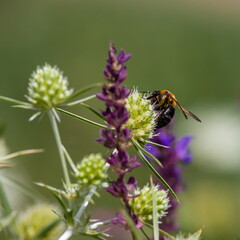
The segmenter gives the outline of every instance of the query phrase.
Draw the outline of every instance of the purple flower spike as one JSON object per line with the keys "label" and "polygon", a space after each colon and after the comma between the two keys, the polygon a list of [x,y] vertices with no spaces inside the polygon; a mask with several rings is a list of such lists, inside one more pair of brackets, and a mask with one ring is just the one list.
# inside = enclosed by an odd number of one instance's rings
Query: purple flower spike
{"label": "purple flower spike", "polygon": [[[157,167],[157,170],[162,177],[166,180],[175,193],[181,192],[184,188],[184,184],[182,178],[182,167],[179,165],[182,163],[189,163],[193,160],[189,148],[189,146],[192,140],[192,136],[186,136],[178,140],[176,136],[172,132],[172,124],[164,128],[156,130],[156,136],[151,140],[154,142],[165,145],[170,147],[169,149],[150,145],[146,145],[146,149],[156,157],[163,164],[164,168]],[[180,228],[176,222],[177,216],[176,209],[178,205],[177,201],[170,194],[170,206],[171,206],[168,210],[168,214],[163,220],[160,228],[167,232],[172,232],[177,230]],[[163,240],[164,238],[160,239]]]}
{"label": "purple flower spike", "polygon": [[[132,137],[129,129],[123,126],[129,120],[129,114],[126,107],[126,98],[130,95],[131,91],[124,86],[122,87],[119,85],[127,78],[127,67],[123,64],[131,58],[131,54],[126,54],[124,50],[119,51],[121,52],[117,56],[117,51],[114,45],[110,43],[109,52],[109,58],[106,60],[107,64],[103,72],[106,79],[109,83],[104,84],[101,93],[96,95],[100,100],[105,102],[106,109],[101,112],[107,123],[107,129],[101,130],[100,133],[100,138],[96,140],[101,143],[106,147],[110,149],[115,149],[111,155],[105,159],[109,163],[113,172],[118,176],[117,180],[110,183],[111,185],[105,189],[114,196],[121,199],[125,206],[127,212],[138,228],[143,226],[137,216],[132,211],[129,204],[129,199],[136,197],[131,195],[137,183],[134,177],[130,177],[127,183],[124,179],[126,173],[131,172],[134,168],[138,168],[140,164],[137,160],[137,156],[130,157],[126,149],[130,146],[129,141]],[[124,217],[119,213],[117,213],[117,217],[111,223],[122,226],[126,229],[130,230]]]}

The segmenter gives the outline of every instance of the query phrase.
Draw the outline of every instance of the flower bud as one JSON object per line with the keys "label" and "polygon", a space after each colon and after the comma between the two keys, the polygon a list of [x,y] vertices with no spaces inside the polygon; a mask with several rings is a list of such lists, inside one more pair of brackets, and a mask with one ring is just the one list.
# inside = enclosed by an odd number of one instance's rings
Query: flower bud
{"label": "flower bud", "polygon": [[46,63],[43,67],[38,67],[36,71],[32,75],[29,82],[28,93],[27,98],[34,106],[39,108],[48,109],[59,105],[65,102],[68,97],[72,94],[72,89],[68,90],[68,81],[66,77],[64,77],[62,73],[56,66],[52,67]]}
{"label": "flower bud", "polygon": [[141,93],[139,93],[135,88],[127,99],[126,107],[129,113],[129,118],[125,126],[131,130],[132,135],[135,140],[144,144],[146,140],[147,140],[153,137],[154,129],[157,116],[156,111],[154,111],[151,101],[144,98]]}
{"label": "flower bud", "polygon": [[159,220],[164,216],[165,216],[167,212],[166,211],[169,207],[169,200],[167,195],[167,191],[163,190],[159,190],[158,186],[154,185],[152,190],[152,188],[147,185],[140,189],[138,188],[134,191],[133,196],[138,196],[134,198],[130,198],[129,203],[134,213],[139,217],[141,221],[146,222],[152,223],[153,215],[153,206],[152,191],[155,191],[154,192],[156,200],[157,210],[157,215]]}
{"label": "flower bud", "polygon": [[107,169],[106,162],[101,155],[102,154],[90,154],[89,156],[85,156],[80,163],[77,164],[78,173],[75,174],[76,179],[77,178],[80,185],[89,185],[87,186],[93,185],[98,186],[101,182],[101,181],[107,178],[106,169]]}

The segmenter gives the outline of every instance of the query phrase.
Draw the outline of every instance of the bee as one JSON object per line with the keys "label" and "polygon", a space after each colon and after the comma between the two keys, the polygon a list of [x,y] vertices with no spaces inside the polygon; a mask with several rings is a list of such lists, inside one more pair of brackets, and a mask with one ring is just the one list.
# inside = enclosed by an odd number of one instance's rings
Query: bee
{"label": "bee", "polygon": [[190,116],[196,120],[196,121],[201,122],[201,121],[198,117],[188,110],[186,109],[178,103],[174,94],[167,90],[163,90],[161,91],[154,91],[146,98],[151,101],[152,105],[154,106],[154,110],[159,113],[158,114],[156,128],[161,128],[169,124],[173,117],[174,117],[175,111],[175,106],[178,106],[187,120],[189,115]]}

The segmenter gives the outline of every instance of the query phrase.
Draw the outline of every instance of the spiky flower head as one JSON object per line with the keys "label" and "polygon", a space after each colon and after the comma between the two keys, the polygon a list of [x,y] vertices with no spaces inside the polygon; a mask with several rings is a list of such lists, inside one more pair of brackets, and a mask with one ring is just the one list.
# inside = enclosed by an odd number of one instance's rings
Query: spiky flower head
{"label": "spiky flower head", "polygon": [[199,229],[198,231],[193,234],[191,234],[185,235],[181,233],[177,234],[177,237],[176,235],[175,240],[200,240],[200,236],[202,232],[202,229]]}
{"label": "spiky flower head", "polygon": [[107,168],[105,159],[100,155],[102,154],[90,154],[89,156],[85,156],[80,163],[77,164],[77,168],[78,172],[75,175],[76,179],[77,178],[80,185],[89,185],[87,186],[94,185],[99,185],[102,181],[103,180],[107,178],[106,169]]}
{"label": "spiky flower head", "polygon": [[55,66],[53,67],[47,64],[42,67],[37,67],[37,69],[32,75],[29,82],[28,93],[27,98],[34,106],[39,108],[48,109],[57,106],[62,103],[71,95],[73,90],[68,88],[68,81],[66,77],[64,77],[62,72]]}
{"label": "spiky flower head", "polygon": [[156,185],[153,186],[153,190],[148,184],[141,189],[137,188],[134,192],[133,195],[138,197],[132,198],[128,201],[134,213],[144,222],[148,222],[152,223],[153,215],[153,196],[152,191],[153,191],[156,198],[157,212],[158,218],[159,220],[167,214],[167,210],[170,206],[169,205],[169,201],[167,191],[163,190],[159,190],[159,187]]}
{"label": "spiky flower head", "polygon": [[153,106],[151,103],[151,101],[146,99],[141,93],[139,93],[137,89],[134,89],[131,93],[127,99],[126,107],[129,113],[129,118],[125,126],[131,130],[131,133],[134,139],[141,143],[145,144],[145,141],[153,137],[157,115],[156,111],[154,111]]}
{"label": "spiky flower head", "polygon": [[[28,240],[35,239],[41,230],[48,226],[50,224],[58,220],[58,216],[53,212],[54,207],[52,205],[46,204],[38,204],[29,208],[24,212],[20,215],[16,222],[16,226],[19,237],[18,239],[21,240]],[[59,224],[61,225],[57,225],[44,236],[43,240],[54,240],[59,238],[63,231],[63,225]]]}

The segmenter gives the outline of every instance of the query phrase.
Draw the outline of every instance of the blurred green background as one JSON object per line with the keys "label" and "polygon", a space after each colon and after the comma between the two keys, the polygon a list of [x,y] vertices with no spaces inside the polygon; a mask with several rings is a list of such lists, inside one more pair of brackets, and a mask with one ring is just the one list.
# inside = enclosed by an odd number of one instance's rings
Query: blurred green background
{"label": "blurred green background", "polygon": [[[178,1],[134,0],[130,1],[90,0],[43,0],[39,1],[25,0],[0,0],[0,94],[22,100],[27,92],[28,79],[37,66],[46,63],[58,66],[69,79],[71,88],[77,89],[92,83],[104,81],[102,73],[110,40],[114,41],[119,48],[123,48],[134,55],[128,64],[129,77],[126,82],[129,88],[135,86],[144,91],[167,89],[174,92],[181,104],[191,110],[203,120],[201,125],[190,118],[187,122],[178,110],[175,132],[180,136],[190,133],[194,135],[192,150],[194,162],[184,170],[187,184],[187,190],[181,197],[180,220],[183,232],[192,232],[205,225],[203,238],[212,240],[227,239],[237,239],[240,235],[239,225],[240,221],[240,144],[239,140],[240,126],[239,115],[240,103],[240,4],[236,1]],[[62,171],[47,118],[29,123],[28,119],[32,113],[24,110],[11,108],[9,103],[1,102],[1,117],[6,127],[4,137],[10,152],[31,148],[45,148],[44,154],[29,156],[17,160],[15,169],[6,171],[10,175],[28,182],[41,181],[56,186],[61,186]],[[60,130],[65,144],[75,161],[92,152],[106,151],[93,140],[98,137],[98,129],[63,116]],[[16,192],[9,190],[11,198],[16,207],[27,206],[27,199],[21,204]],[[70,110],[94,120],[94,116],[78,105]],[[102,209],[107,209],[109,202],[98,200]],[[90,104],[100,109],[102,105],[93,99]],[[106,197],[111,201],[116,202],[110,196]]]}

